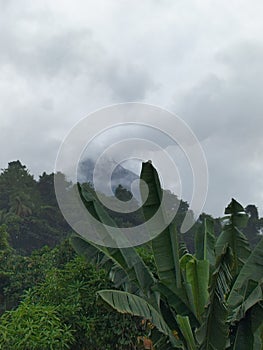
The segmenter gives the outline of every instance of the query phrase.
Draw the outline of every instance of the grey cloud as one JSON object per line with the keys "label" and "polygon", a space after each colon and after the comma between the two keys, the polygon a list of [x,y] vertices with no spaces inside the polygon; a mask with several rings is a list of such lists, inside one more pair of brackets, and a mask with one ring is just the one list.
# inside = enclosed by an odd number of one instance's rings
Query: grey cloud
{"label": "grey cloud", "polygon": [[86,30],[63,31],[54,29],[53,32],[49,30],[48,26],[40,27],[33,33],[29,31],[23,36],[18,35],[19,31],[19,24],[12,31],[2,32],[1,44],[2,48],[0,56],[0,62],[12,65],[18,74],[22,74],[26,76],[37,78],[42,77],[49,79],[61,74],[68,76],[74,76],[85,73],[91,70],[91,66],[96,61],[98,56],[101,55],[101,50],[98,44],[93,41],[90,31]]}
{"label": "grey cloud", "polygon": [[125,102],[143,100],[146,96],[147,92],[155,89],[155,84],[151,76],[143,69],[137,65],[132,63],[124,64],[120,62],[115,62],[108,67],[105,75],[109,85],[112,89],[114,99]]}
{"label": "grey cloud", "polygon": [[210,76],[188,93],[181,105],[179,114],[186,119],[202,142],[208,159],[210,183],[207,207],[217,213],[219,204],[223,210],[225,204],[234,196],[246,201],[244,205],[248,204],[247,201],[258,203],[262,203],[262,179],[263,167],[261,150],[263,146],[262,132],[263,128],[263,100],[262,96],[263,70],[262,64],[263,58],[263,45],[259,43],[249,43],[245,42],[230,48],[226,51],[217,55],[217,59],[223,64],[226,72],[224,77]]}
{"label": "grey cloud", "polygon": [[[213,134],[220,134],[224,137],[231,134],[231,138],[239,137],[243,137],[241,131],[245,131],[247,135],[260,136],[261,132],[260,126],[263,126],[263,120],[262,116],[263,110],[262,87],[263,81],[263,44],[259,43],[253,45],[250,43],[244,43],[228,49],[227,52],[216,55],[224,65],[226,72],[226,77],[220,77],[216,75],[211,75],[189,92],[179,108],[179,113],[190,122],[201,139],[208,137]],[[190,103],[186,103],[186,99]]]}
{"label": "grey cloud", "polygon": [[[115,101],[121,102],[129,100],[140,100],[145,98],[147,91],[153,89],[155,84],[150,76],[144,68],[134,63],[132,57],[125,62],[109,54],[102,44],[95,40],[92,29],[80,27],[72,28],[65,28],[58,25],[53,19],[49,12],[39,13],[41,20],[36,20],[36,13],[34,16],[23,13],[22,14],[9,11],[3,19],[2,24],[2,29],[0,33],[1,50],[0,55],[0,63],[2,66],[7,65],[12,68],[17,75],[22,75],[26,80],[33,81],[43,79],[47,81],[54,81],[58,83],[62,81],[72,84],[72,80],[80,79],[80,83],[86,85],[88,89],[96,87],[101,88],[106,88],[111,96]],[[16,23],[14,26],[10,26],[10,20]],[[47,20],[43,22],[43,16],[46,16]]]}

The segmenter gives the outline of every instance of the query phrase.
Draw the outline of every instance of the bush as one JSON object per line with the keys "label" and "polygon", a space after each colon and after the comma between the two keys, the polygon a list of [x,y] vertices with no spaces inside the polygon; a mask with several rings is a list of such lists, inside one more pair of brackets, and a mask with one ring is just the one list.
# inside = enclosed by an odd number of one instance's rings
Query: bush
{"label": "bush", "polygon": [[14,250],[10,252],[0,249],[0,292],[2,299],[0,296],[0,312],[3,311],[12,309],[17,307],[22,298],[25,291],[44,281],[48,271],[55,267],[62,268],[76,256],[67,239],[57,247],[51,250],[50,248],[46,246],[40,249],[32,252],[31,256],[23,256],[16,254]]}
{"label": "bush", "polygon": [[97,299],[96,293],[99,289],[104,288],[111,287],[111,283],[107,279],[104,270],[98,269],[95,265],[89,264],[82,257],[78,257],[65,265],[64,269],[53,268],[47,275],[45,281],[30,291],[26,296],[26,300],[32,304],[49,305],[56,308],[60,319],[74,331],[74,342],[72,349],[84,349],[95,350],[99,349],[110,350],[114,349],[123,350],[133,349],[137,339],[138,331],[137,327],[138,319],[128,315],[121,315],[104,303],[101,299]]}
{"label": "bush", "polygon": [[70,327],[62,323],[55,307],[51,306],[34,305],[28,302],[22,302],[16,310],[12,311],[8,311],[3,314],[1,318],[0,329],[0,349],[11,350],[55,350],[69,349],[74,339]]}

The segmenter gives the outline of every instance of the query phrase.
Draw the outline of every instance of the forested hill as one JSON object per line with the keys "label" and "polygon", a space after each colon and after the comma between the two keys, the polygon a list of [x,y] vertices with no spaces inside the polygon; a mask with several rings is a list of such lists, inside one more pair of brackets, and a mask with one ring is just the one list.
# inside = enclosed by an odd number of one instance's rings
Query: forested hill
{"label": "forested hill", "polygon": [[[64,219],[58,207],[54,189],[54,173],[48,174],[44,172],[36,181],[25,166],[18,160],[9,163],[7,168],[2,170],[0,174],[0,225],[6,225],[6,229],[9,234],[11,246],[21,253],[30,253],[33,249],[38,249],[46,245],[53,247],[71,234],[72,230]],[[249,218],[248,224],[244,231],[248,238],[252,247],[259,241],[259,233],[263,231],[263,218],[259,218],[258,212],[255,205],[248,205],[246,208]],[[112,213],[117,223],[123,226],[137,225],[141,222],[142,218],[139,211],[124,217],[124,214]],[[180,200],[180,204],[176,220],[179,227],[189,207],[186,201]],[[115,195],[124,201],[130,199],[131,193],[120,185],[116,189]],[[194,233],[196,226],[185,235],[184,239],[187,243],[188,249],[192,250]],[[62,177],[60,182],[66,188],[70,188],[72,184],[68,182],[63,174],[59,172],[58,176]],[[219,234],[221,227],[220,219],[215,219],[215,228],[216,234]],[[170,199],[177,206],[179,200],[176,195],[170,193]],[[202,214],[197,225],[201,222],[204,217],[209,215]]]}
{"label": "forested hill", "polygon": [[[7,168],[2,170],[0,177],[0,225],[5,224],[10,237],[12,247],[19,251],[28,253],[45,245],[53,247],[72,231],[61,214],[57,204],[54,188],[54,174],[48,174],[44,172],[37,181],[33,177],[22,163],[18,160],[9,163]],[[65,179],[65,186],[70,186]]]}

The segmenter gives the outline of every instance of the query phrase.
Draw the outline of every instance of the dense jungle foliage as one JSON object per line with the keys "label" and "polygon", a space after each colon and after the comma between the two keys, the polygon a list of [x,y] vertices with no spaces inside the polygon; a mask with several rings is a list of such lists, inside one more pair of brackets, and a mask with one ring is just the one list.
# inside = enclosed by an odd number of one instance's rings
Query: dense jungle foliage
{"label": "dense jungle foliage", "polygon": [[[136,249],[105,250],[74,235],[59,210],[54,191],[54,174],[43,173],[37,181],[20,161],[12,161],[0,175],[0,349],[14,350],[75,349],[85,350],[106,349],[167,349],[171,348],[192,349],[249,349],[260,350],[260,322],[257,315],[262,316],[262,242],[263,218],[259,218],[257,207],[249,203],[245,208],[233,200],[226,210],[226,219],[215,218],[203,213],[195,225],[185,235],[177,234],[188,207],[186,202],[169,192],[169,198],[179,209],[172,226],[151,242]],[[155,211],[160,198],[153,197],[152,206],[128,215],[116,213],[102,208],[105,214],[113,218],[117,226],[129,227],[142,222]],[[124,201],[131,199],[131,193],[120,185],[115,192],[116,197]],[[97,201],[91,184],[81,184],[80,191],[90,193],[93,198],[91,204]],[[56,174],[61,177],[63,185],[69,192],[76,185],[68,181],[63,174]],[[146,163],[140,176],[145,176],[145,171],[154,172],[154,168]],[[158,188],[158,182],[153,185]]]}

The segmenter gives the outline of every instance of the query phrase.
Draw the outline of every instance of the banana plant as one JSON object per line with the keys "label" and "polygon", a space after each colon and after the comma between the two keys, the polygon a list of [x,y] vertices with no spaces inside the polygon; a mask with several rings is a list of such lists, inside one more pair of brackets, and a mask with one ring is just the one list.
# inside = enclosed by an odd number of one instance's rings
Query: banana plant
{"label": "banana plant", "polygon": [[[262,333],[263,305],[262,294],[263,240],[251,251],[247,240],[242,231],[247,219],[244,208],[233,199],[225,211],[224,224],[222,232],[216,241],[211,220],[206,218],[195,234],[195,253],[191,254],[186,250],[181,251],[177,230],[176,219],[167,224],[165,211],[160,217],[165,228],[161,233],[150,242],[155,265],[154,274],[140,256],[137,248],[105,248],[76,235],[72,237],[72,243],[77,252],[106,269],[116,289],[99,291],[98,295],[107,303],[120,312],[142,317],[149,320],[155,327],[153,334],[155,349],[226,350],[249,349],[258,350],[262,348]],[[142,164],[141,178],[148,186],[149,192],[142,208],[146,222],[155,214],[161,204],[163,193],[157,172],[150,161]],[[79,185],[82,200],[87,208],[98,221],[116,226],[112,219],[94,196]],[[155,339],[157,333],[160,339]]]}

